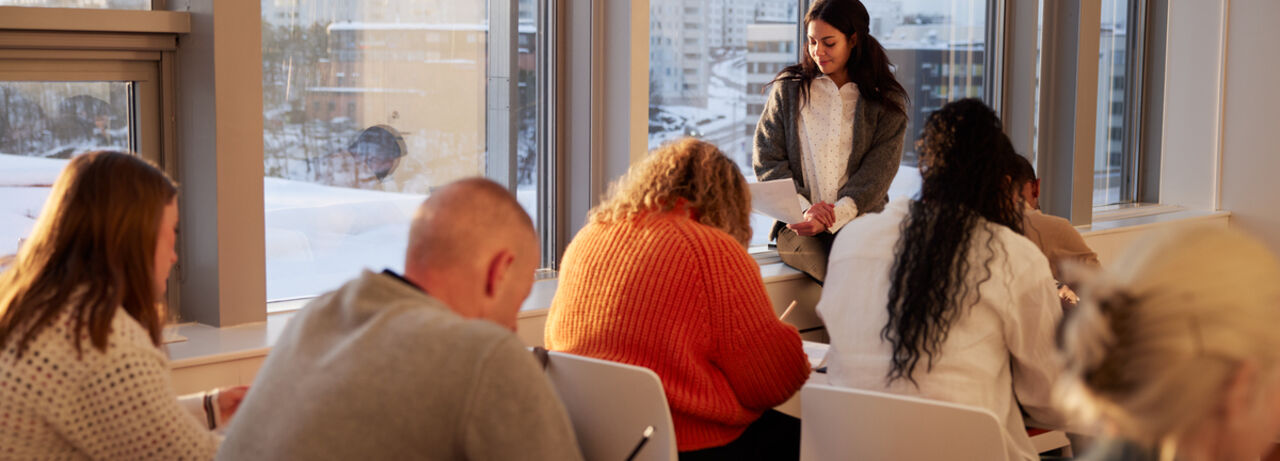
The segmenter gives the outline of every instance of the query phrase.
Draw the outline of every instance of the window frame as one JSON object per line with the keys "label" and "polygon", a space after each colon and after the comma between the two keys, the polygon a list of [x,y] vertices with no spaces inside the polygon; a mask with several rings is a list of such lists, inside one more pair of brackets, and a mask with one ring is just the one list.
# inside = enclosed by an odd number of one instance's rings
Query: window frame
{"label": "window frame", "polygon": [[557,235],[562,207],[557,197],[559,179],[557,174],[560,152],[557,140],[559,96],[557,84],[558,70],[559,23],[558,18],[559,5],[557,0],[535,0],[537,5],[536,60],[536,100],[540,102],[537,115],[536,145],[539,150],[537,170],[538,178],[536,186],[538,214],[535,224],[539,232],[539,242],[542,249],[540,277],[551,277],[556,273],[563,248],[557,248]]}
{"label": "window frame", "polygon": [[[533,187],[537,195],[534,222],[541,251],[537,279],[554,278],[559,257],[564,248],[557,236],[565,221],[561,198],[558,193],[561,181],[555,173],[561,161],[559,136],[555,132],[558,128],[559,106],[557,96],[562,89],[555,76],[560,69],[556,48],[560,46],[562,6],[555,0],[534,0],[536,33],[533,39],[536,44],[534,90],[537,99],[535,137],[537,179]],[[518,188],[518,158],[519,115],[525,107],[520,106],[519,51],[522,38],[519,29],[520,6],[518,0],[487,0],[487,10],[489,15],[485,54],[486,72],[484,111],[485,165],[479,174],[503,185],[515,194]],[[296,310],[314,295],[302,297],[265,300],[267,314],[272,315]]]}
{"label": "window frame", "polygon": [[[534,0],[535,13],[535,69],[534,88],[536,105],[535,112],[536,180],[535,184],[537,213],[534,221],[541,249],[539,278],[553,277],[558,263],[555,235],[557,231],[560,206],[555,197],[558,179],[555,175],[558,151],[554,133],[557,128],[557,68],[558,6],[556,0]],[[490,28],[487,71],[486,176],[516,192],[518,185],[517,177],[519,114],[523,108],[519,106],[518,69],[517,63],[519,46],[519,0],[489,0]],[[495,52],[494,43],[506,44]]]}
{"label": "window frame", "polygon": [[[1019,109],[1001,112],[1017,148],[1032,157],[1041,178],[1042,206],[1046,212],[1066,218],[1075,226],[1087,226],[1098,220],[1111,220],[1154,211],[1178,209],[1161,203],[1159,195],[1162,155],[1161,134],[1164,112],[1164,69],[1168,0],[1127,0],[1130,29],[1127,38],[1124,114],[1121,204],[1093,206],[1093,176],[1096,133],[1098,73],[1096,58],[1099,54],[1100,1],[1056,2],[1045,0],[1044,11],[1036,5],[1022,5],[1017,17],[1023,24],[1032,19],[1043,19],[1044,31],[1024,27],[1020,28],[1008,19],[1004,22],[1018,30],[1008,38],[1014,42],[1033,43],[1041,37],[1045,41],[1038,61],[1034,50],[1024,50],[1007,64],[1005,74],[1016,87],[1030,88],[1041,104],[1023,101]],[[1044,69],[1040,83],[1036,82],[1036,65]],[[1016,8],[1011,0],[1006,0],[1008,8]],[[1032,120],[1038,119],[1038,133]]]}
{"label": "window frame", "polygon": [[[131,82],[130,113],[131,140],[130,149],[157,165],[177,181],[181,182],[176,123],[176,83],[174,70],[178,37],[190,30],[190,17],[185,13],[160,11],[0,6],[0,77],[0,81]],[[183,281],[187,272],[181,256],[174,268],[168,284],[167,301],[171,314],[181,318]],[[177,244],[179,256],[185,255],[188,242],[180,234]]]}
{"label": "window frame", "polygon": [[1133,157],[1129,173],[1133,182],[1130,202],[1151,205],[1160,203],[1159,189],[1162,140],[1161,136],[1164,106],[1164,78],[1165,36],[1167,32],[1167,22],[1168,0],[1139,0],[1130,2],[1130,17],[1135,30],[1128,45],[1131,50],[1127,86],[1130,92],[1126,99],[1125,115],[1126,119],[1125,145]]}
{"label": "window frame", "polygon": [[[0,7],[0,30],[66,35],[74,43],[102,48],[101,37],[118,34],[181,36],[183,53],[163,50],[162,80],[174,83],[176,74],[208,75],[201,89],[164,85],[164,165],[179,177],[221,162],[216,178],[184,178],[184,221],[190,224],[188,213],[199,213],[209,229],[185,228],[181,252],[190,253],[195,243],[202,254],[184,254],[179,265],[185,293],[182,317],[217,326],[259,321],[265,318],[265,279],[260,279],[264,248],[248,244],[253,229],[261,229],[261,213],[216,204],[244,202],[233,189],[254,189],[245,182],[261,176],[261,141],[256,155],[250,146],[227,141],[262,129],[249,115],[262,109],[245,110],[253,101],[237,101],[223,114],[211,107],[192,107],[193,94],[223,87],[249,92],[252,78],[211,72],[228,61],[260,62],[262,57],[213,55],[214,44],[222,48],[261,38],[243,31],[259,24],[258,5],[213,4],[215,0],[153,0],[154,11],[89,10],[30,7]],[[554,185],[540,184],[539,226],[543,230],[544,258],[557,264],[572,236],[585,224],[588,210],[600,200],[607,184],[646,153],[646,116],[648,76],[648,0],[620,4],[542,0],[547,6],[538,13],[554,24],[540,35],[548,76],[542,82],[554,96],[546,99],[538,143],[551,153],[540,157],[539,175],[557,178]],[[998,41],[988,44],[988,68],[983,72],[994,92],[992,105],[998,109],[1019,152],[1033,153],[1035,76],[1038,6],[1012,0],[989,0],[989,35],[997,27]],[[1154,197],[1160,177],[1164,43],[1168,0],[1146,0],[1151,8],[1144,46],[1146,67],[1142,86],[1144,103],[1139,144],[1145,149],[1141,158],[1140,197]],[[212,123],[220,133],[191,133]],[[799,0],[800,18],[807,9],[808,0]],[[203,267],[200,274],[188,275],[192,264]],[[627,106],[629,110],[605,111],[605,107]],[[1072,183],[1056,184],[1070,194]],[[194,29],[190,12],[199,13]],[[798,43],[803,43],[802,30],[797,27]],[[1049,155],[1036,159],[1042,167]],[[1046,176],[1046,187],[1056,185]],[[189,136],[178,138],[179,128]]]}

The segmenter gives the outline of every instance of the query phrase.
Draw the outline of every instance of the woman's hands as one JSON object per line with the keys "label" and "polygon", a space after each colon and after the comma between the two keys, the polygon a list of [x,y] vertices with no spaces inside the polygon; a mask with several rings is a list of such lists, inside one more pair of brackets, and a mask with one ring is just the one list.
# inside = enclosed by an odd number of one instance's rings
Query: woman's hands
{"label": "woman's hands", "polygon": [[804,212],[805,222],[789,224],[786,226],[802,236],[813,236],[825,231],[833,225],[835,220],[834,205],[826,202],[818,202]]}
{"label": "woman's hands", "polygon": [[220,389],[217,394],[216,404],[224,422],[229,422],[243,400],[248,390],[248,386],[236,386]]}

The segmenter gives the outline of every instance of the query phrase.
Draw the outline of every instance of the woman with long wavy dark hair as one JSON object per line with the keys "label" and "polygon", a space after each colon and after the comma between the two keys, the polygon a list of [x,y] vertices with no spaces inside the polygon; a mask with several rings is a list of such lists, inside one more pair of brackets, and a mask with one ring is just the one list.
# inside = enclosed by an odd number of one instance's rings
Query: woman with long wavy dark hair
{"label": "woman with long wavy dark hair", "polygon": [[805,15],[806,47],[799,63],[783,69],[776,77],[754,135],[753,166],[759,180],[792,179],[797,190],[799,206],[804,212],[804,222],[775,224],[771,238],[776,238],[781,260],[822,282],[826,277],[827,257],[837,232],[849,221],[862,214],[880,212],[888,200],[887,193],[900,163],[907,120],[907,93],[894,76],[886,52],[869,31],[870,18],[866,8],[859,0],[816,0]]}
{"label": "woman with long wavy dark hair", "polygon": [[1006,174],[1016,155],[995,114],[979,100],[967,99],[951,103],[930,115],[919,143],[923,184],[918,200],[900,199],[891,202],[882,213],[853,221],[839,236],[832,251],[829,279],[818,307],[831,337],[829,372],[832,384],[918,396],[991,409],[1005,428],[1009,459],[1037,459],[1026,432],[1020,406],[1039,422],[1058,428],[1065,421],[1051,404],[1050,391],[1060,371],[1054,365],[1054,331],[1062,314],[1048,262],[1036,246],[1021,235],[1022,210]]}

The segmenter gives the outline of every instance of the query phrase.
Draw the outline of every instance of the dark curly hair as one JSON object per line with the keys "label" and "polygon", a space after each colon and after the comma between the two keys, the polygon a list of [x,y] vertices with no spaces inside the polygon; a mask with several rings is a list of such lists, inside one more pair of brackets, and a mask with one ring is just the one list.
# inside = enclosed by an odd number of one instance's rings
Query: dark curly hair
{"label": "dark curly hair", "polygon": [[[978,99],[963,99],[948,104],[929,116],[918,144],[923,182],[919,199],[911,204],[908,218],[903,222],[893,267],[887,308],[889,321],[880,332],[882,339],[891,343],[893,351],[891,367],[887,376],[889,382],[904,378],[916,384],[913,374],[923,355],[930,370],[952,325],[963,307],[972,303],[980,286],[990,278],[991,257],[972,268],[967,257],[975,229],[985,221],[1006,226],[1021,234],[1022,214],[1007,178],[1015,153],[994,112]],[[966,284],[971,270],[982,271],[976,284]],[[996,254],[994,235],[989,233],[983,243]]]}
{"label": "dark curly hair", "polygon": [[[890,67],[891,63],[884,48],[869,32],[870,17],[866,7],[858,0],[816,0],[810,7],[804,19],[805,31],[811,21],[822,20],[848,36],[857,36],[857,41],[846,66],[850,80],[856,84],[861,98],[887,106],[905,116],[909,97],[905,89],[897,80]],[[807,46],[800,46],[800,62],[785,68],[770,83],[781,81],[797,81],[801,83],[799,89],[802,103],[808,99],[809,84],[822,73],[807,50]]]}

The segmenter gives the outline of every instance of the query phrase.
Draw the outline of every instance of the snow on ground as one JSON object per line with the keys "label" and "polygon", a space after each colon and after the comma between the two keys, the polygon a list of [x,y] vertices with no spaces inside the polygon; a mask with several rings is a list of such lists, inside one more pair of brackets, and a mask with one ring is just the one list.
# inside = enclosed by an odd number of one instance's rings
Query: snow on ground
{"label": "snow on ground", "polygon": [[285,299],[316,295],[335,288],[358,274],[361,269],[381,270],[386,267],[401,271],[404,252],[407,243],[408,227],[414,212],[426,196],[342,188],[268,177],[264,179],[264,192],[267,288],[268,299]]}
{"label": "snow on ground", "polygon": [[65,159],[53,159],[5,154],[0,154],[0,186],[51,186],[61,171],[69,161]]}
{"label": "snow on ground", "polygon": [[53,183],[68,160],[38,158],[5,154],[0,154],[0,256],[11,254],[17,251],[18,242],[29,234]]}
{"label": "snow on ground", "polygon": [[[746,116],[745,79],[745,51],[737,50],[717,60],[711,65],[708,89],[707,108],[702,107],[664,104],[658,106],[668,114],[680,120],[674,130],[652,133],[649,138],[649,149],[655,148],[668,141],[687,135],[702,137],[714,132],[726,130],[739,130]],[[694,133],[686,133],[686,129],[694,130]]]}
{"label": "snow on ground", "polygon": [[0,188],[0,256],[16,253],[18,242],[29,234],[49,192],[50,187],[11,187],[5,186]]}
{"label": "snow on ground", "polygon": [[[386,268],[401,271],[411,218],[426,195],[352,189],[324,186],[306,182],[264,177],[264,208],[268,299],[283,299],[312,296],[334,289],[366,268],[376,271]],[[50,191],[50,187],[67,161],[0,154],[0,255],[16,253],[19,240],[28,235]],[[536,208],[536,190],[522,189],[516,194],[524,209]]]}
{"label": "snow on ground", "polygon": [[[264,196],[267,291],[269,300],[314,296],[336,288],[365,269],[377,271],[387,268],[402,271],[410,221],[425,195],[351,189],[319,185],[305,182],[266,177],[264,181]],[[0,255],[15,253],[19,241],[29,233],[58,174],[67,161],[0,154]],[[915,167],[901,166],[889,196],[912,195],[919,189],[920,179]],[[752,214],[753,245],[765,245],[773,221],[759,214]],[[516,196],[526,210],[536,210],[536,189],[520,189]]]}

